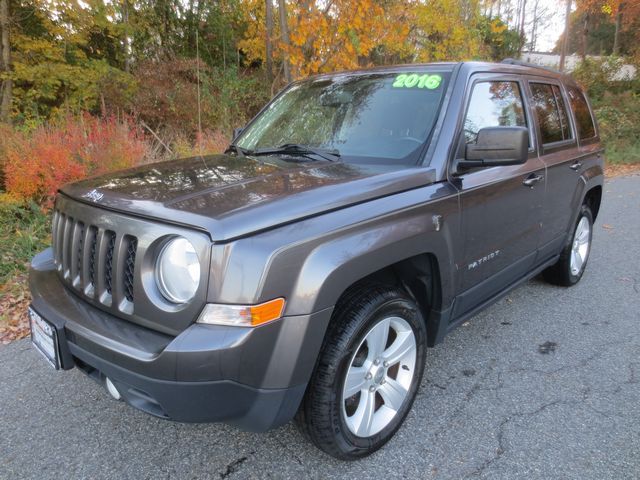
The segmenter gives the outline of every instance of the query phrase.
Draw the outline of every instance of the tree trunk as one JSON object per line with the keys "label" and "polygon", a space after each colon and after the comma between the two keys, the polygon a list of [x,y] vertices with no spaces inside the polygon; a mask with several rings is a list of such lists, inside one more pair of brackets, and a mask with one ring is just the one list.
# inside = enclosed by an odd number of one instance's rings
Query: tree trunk
{"label": "tree trunk", "polygon": [[188,4],[187,25],[188,32],[187,33],[187,44],[189,48],[189,55],[196,49],[196,41],[197,43],[196,34],[196,26],[195,16],[194,12],[195,4],[194,0],[189,0]]}
{"label": "tree trunk", "polygon": [[123,22],[125,29],[124,43],[125,51],[125,61],[124,68],[125,72],[130,73],[131,69],[131,39],[130,34],[131,30],[129,22],[129,11],[130,7],[129,0],[123,0]]}
{"label": "tree trunk", "polygon": [[518,53],[518,57],[521,56],[524,45],[526,39],[525,34],[526,7],[526,0],[522,0],[521,9],[520,30],[519,35],[520,33],[520,39]]}
{"label": "tree trunk", "polygon": [[0,122],[10,123],[10,119],[12,98],[12,80],[9,76],[11,72],[10,26],[9,0],[0,0],[0,28],[1,50],[0,75],[2,75],[2,82],[0,90]]}
{"label": "tree trunk", "polygon": [[589,14],[585,12],[584,17],[582,32],[581,51],[581,56],[583,62],[584,60],[585,62],[588,48],[588,32],[589,18]]}
{"label": "tree trunk", "polygon": [[620,34],[623,14],[624,4],[622,1],[619,6],[618,11],[616,17],[615,28],[614,41],[612,53],[614,55],[619,55],[620,51],[620,38],[619,40]]}
{"label": "tree trunk", "polygon": [[272,47],[273,27],[273,17],[272,0],[265,0],[266,24],[266,78],[269,85],[271,85],[273,81],[273,65],[272,67],[273,59]]}
{"label": "tree trunk", "polygon": [[539,0],[535,0],[533,11],[533,14],[531,28],[531,36],[528,47],[528,50],[532,52],[535,51],[536,38],[537,34],[537,27],[539,19],[538,14]]}
{"label": "tree trunk", "polygon": [[571,10],[572,0],[567,0],[566,3],[565,28],[564,33],[559,64],[559,71],[564,72],[565,68],[565,64],[567,51],[568,47],[570,32],[570,16]]}
{"label": "tree trunk", "polygon": [[[290,43],[288,29],[286,8],[286,4],[285,0],[279,0],[279,13],[280,19],[282,40],[284,44],[287,49],[290,47]],[[288,52],[285,52],[283,56],[283,66],[285,81],[289,84],[292,80],[292,79],[288,57]]]}

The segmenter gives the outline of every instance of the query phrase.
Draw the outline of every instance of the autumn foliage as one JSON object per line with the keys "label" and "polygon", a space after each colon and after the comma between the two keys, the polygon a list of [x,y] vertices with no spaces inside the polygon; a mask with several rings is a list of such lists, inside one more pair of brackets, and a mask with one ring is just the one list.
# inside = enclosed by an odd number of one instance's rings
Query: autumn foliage
{"label": "autumn foliage", "polygon": [[47,205],[61,185],[85,177],[135,165],[145,159],[148,147],[141,130],[128,117],[120,118],[112,117],[101,118],[86,114],[75,117],[66,117],[61,121],[41,126],[30,132],[5,129],[0,140],[0,152],[4,158],[3,168],[7,193],[15,198],[40,202]]}

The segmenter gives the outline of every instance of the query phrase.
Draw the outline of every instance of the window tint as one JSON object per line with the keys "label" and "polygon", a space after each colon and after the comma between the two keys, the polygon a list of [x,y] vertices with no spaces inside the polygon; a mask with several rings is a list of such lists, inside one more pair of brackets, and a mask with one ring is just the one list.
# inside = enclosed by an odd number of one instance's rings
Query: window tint
{"label": "window tint", "polygon": [[467,143],[475,143],[479,129],[487,127],[506,126],[527,126],[525,117],[521,92],[517,82],[499,81],[478,82],[473,89],[466,116],[464,126],[465,137]]}
{"label": "window tint", "polygon": [[547,144],[572,139],[573,137],[568,118],[566,107],[559,88],[555,85],[536,83],[531,83],[532,97],[532,105],[538,119],[540,126],[542,143]]}
{"label": "window tint", "polygon": [[572,87],[568,87],[567,90],[570,104],[575,115],[579,138],[582,140],[589,139],[595,137],[595,129],[592,117],[586,100],[582,92],[578,88]]}
{"label": "window tint", "polygon": [[562,127],[563,139],[566,140],[573,139],[573,136],[565,102],[559,87],[553,84],[552,88],[554,93],[556,104],[558,108],[560,115],[560,119]]}

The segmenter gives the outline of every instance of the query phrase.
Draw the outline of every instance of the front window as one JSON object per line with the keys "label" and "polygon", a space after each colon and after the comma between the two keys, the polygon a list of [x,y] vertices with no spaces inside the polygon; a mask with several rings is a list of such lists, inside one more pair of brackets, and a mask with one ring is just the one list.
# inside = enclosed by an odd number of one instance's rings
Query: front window
{"label": "front window", "polygon": [[480,129],[488,127],[509,126],[518,126],[527,127],[522,97],[518,83],[511,81],[484,81],[478,83],[474,86],[464,123],[464,131],[466,143],[475,143]]}
{"label": "front window", "polygon": [[338,75],[334,77],[313,79],[293,85],[273,102],[249,125],[236,142],[237,146],[252,152],[293,144],[338,151],[342,161],[357,163],[377,163],[406,164],[417,163],[423,146],[429,139],[440,110],[444,93],[450,76],[450,72],[423,71],[414,73],[374,73],[358,75]]}

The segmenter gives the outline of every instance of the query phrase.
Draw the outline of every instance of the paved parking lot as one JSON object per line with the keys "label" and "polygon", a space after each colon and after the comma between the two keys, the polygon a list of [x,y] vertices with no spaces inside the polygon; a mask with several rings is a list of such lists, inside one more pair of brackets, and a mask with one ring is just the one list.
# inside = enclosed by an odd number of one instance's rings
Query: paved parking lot
{"label": "paved parking lot", "polygon": [[640,478],[640,175],[607,181],[603,207],[597,222],[590,264],[581,283],[570,290],[549,286],[536,278],[452,333],[443,344],[429,351],[425,378],[409,419],[388,446],[367,459],[352,463],[339,462],[312,448],[291,424],[266,434],[245,433],[223,425],[185,425],[155,419],[111,399],[103,389],[77,371],[55,373],[24,339],[0,348],[0,478],[137,478],[372,478],[611,479]]}

